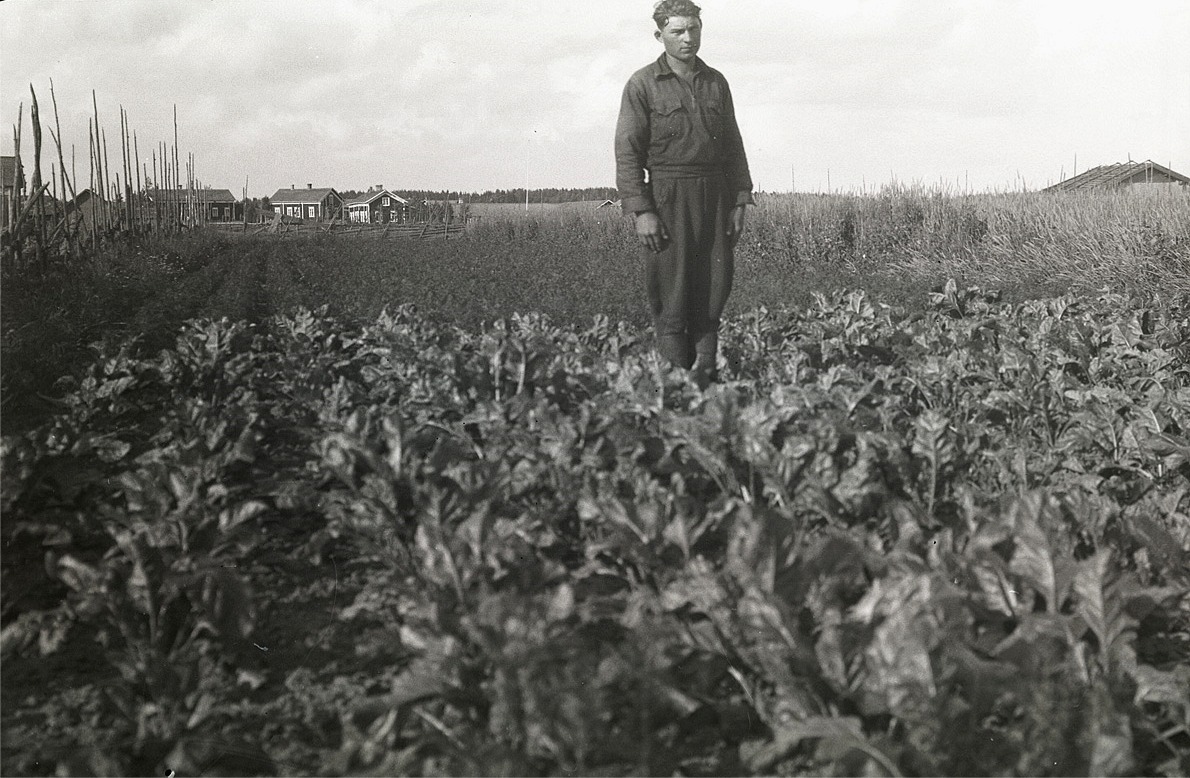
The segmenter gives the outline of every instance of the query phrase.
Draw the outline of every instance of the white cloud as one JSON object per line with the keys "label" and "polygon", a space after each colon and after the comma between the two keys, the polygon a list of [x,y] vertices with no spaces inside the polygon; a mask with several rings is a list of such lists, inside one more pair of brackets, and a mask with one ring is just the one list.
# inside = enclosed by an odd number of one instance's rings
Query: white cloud
{"label": "white cloud", "polygon": [[[247,174],[254,194],[309,181],[353,189],[380,180],[393,186],[477,189],[523,186],[582,186],[612,184],[612,133],[622,85],[631,72],[657,56],[647,2],[564,6],[539,0],[468,3],[402,0],[267,0],[176,3],[171,0],[10,0],[0,4],[0,115],[11,125],[32,81],[49,119],[48,82],[54,79],[65,137],[85,154],[93,88],[109,139],[119,125],[117,105],[126,108],[146,158],[159,140],[172,140],[172,106],[177,104],[182,150],[194,150],[204,180],[236,188]],[[829,168],[832,187],[856,187],[889,179],[965,181],[975,187],[1010,186],[1021,176],[1035,186],[1053,180],[1078,152],[1081,167],[1147,156],[1190,171],[1190,54],[1182,39],[1190,25],[1190,5],[1176,0],[1135,0],[1129,3],[1050,0],[834,0],[704,0],[704,58],[730,78],[755,177],[765,189],[788,188],[792,166],[800,188],[824,188]]]}

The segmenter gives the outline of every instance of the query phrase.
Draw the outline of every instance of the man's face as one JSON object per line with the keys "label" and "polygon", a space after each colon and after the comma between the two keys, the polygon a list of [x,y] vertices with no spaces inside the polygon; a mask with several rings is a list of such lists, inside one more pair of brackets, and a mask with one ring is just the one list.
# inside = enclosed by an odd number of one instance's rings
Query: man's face
{"label": "man's face", "polygon": [[655,37],[663,43],[666,53],[674,59],[684,62],[693,62],[700,47],[701,33],[701,21],[697,17],[671,16],[664,28],[655,32]]}

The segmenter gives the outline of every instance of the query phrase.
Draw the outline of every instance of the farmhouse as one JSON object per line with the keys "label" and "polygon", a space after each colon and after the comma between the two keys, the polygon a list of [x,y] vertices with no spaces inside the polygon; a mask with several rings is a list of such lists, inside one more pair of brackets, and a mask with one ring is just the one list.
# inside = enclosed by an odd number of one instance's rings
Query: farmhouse
{"label": "farmhouse", "polygon": [[91,189],[87,188],[77,193],[75,197],[66,203],[65,210],[67,217],[87,232],[104,226],[114,216],[112,207],[102,198],[94,193]]}
{"label": "farmhouse", "polygon": [[211,222],[227,222],[238,221],[243,218],[243,206],[228,189],[217,189],[203,188],[195,191],[195,195],[201,220]]}
{"label": "farmhouse", "polygon": [[175,189],[148,189],[144,196],[144,217],[149,218],[156,215],[166,219],[176,219],[186,223],[229,222],[239,221],[243,216],[243,206],[228,189],[198,188],[184,188],[180,185]]}
{"label": "farmhouse", "polygon": [[409,201],[381,187],[370,190],[366,193],[345,202],[345,206],[350,221],[361,223],[402,223],[409,221],[411,211]]}
{"label": "farmhouse", "polygon": [[1126,162],[1095,167],[1042,190],[1049,192],[1058,192],[1100,190],[1121,190],[1142,191],[1155,190],[1178,190],[1190,192],[1190,178],[1151,161],[1141,162]]}
{"label": "farmhouse", "polygon": [[315,220],[324,220],[341,219],[343,212],[343,198],[332,188],[314,188],[311,184],[307,184],[307,188],[303,190],[291,186],[290,190],[279,189],[269,200],[275,212],[285,217]]}

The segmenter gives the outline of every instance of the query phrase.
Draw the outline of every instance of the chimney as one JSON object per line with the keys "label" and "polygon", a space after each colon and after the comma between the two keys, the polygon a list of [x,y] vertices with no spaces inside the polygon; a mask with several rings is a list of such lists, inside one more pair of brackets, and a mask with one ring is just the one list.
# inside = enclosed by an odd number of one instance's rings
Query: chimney
{"label": "chimney", "polygon": [[293,190],[295,189],[295,185],[293,184],[291,184],[291,190]]}
{"label": "chimney", "polygon": [[307,185],[308,189],[312,190],[312,183],[308,183]]}

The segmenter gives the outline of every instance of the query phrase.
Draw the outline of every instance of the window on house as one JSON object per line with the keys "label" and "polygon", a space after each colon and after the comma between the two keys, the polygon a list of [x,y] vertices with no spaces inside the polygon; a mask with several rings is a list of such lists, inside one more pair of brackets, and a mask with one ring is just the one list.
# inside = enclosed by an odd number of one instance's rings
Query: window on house
{"label": "window on house", "polygon": [[386,196],[382,198],[382,202],[383,206],[387,207],[390,206],[390,198]]}

